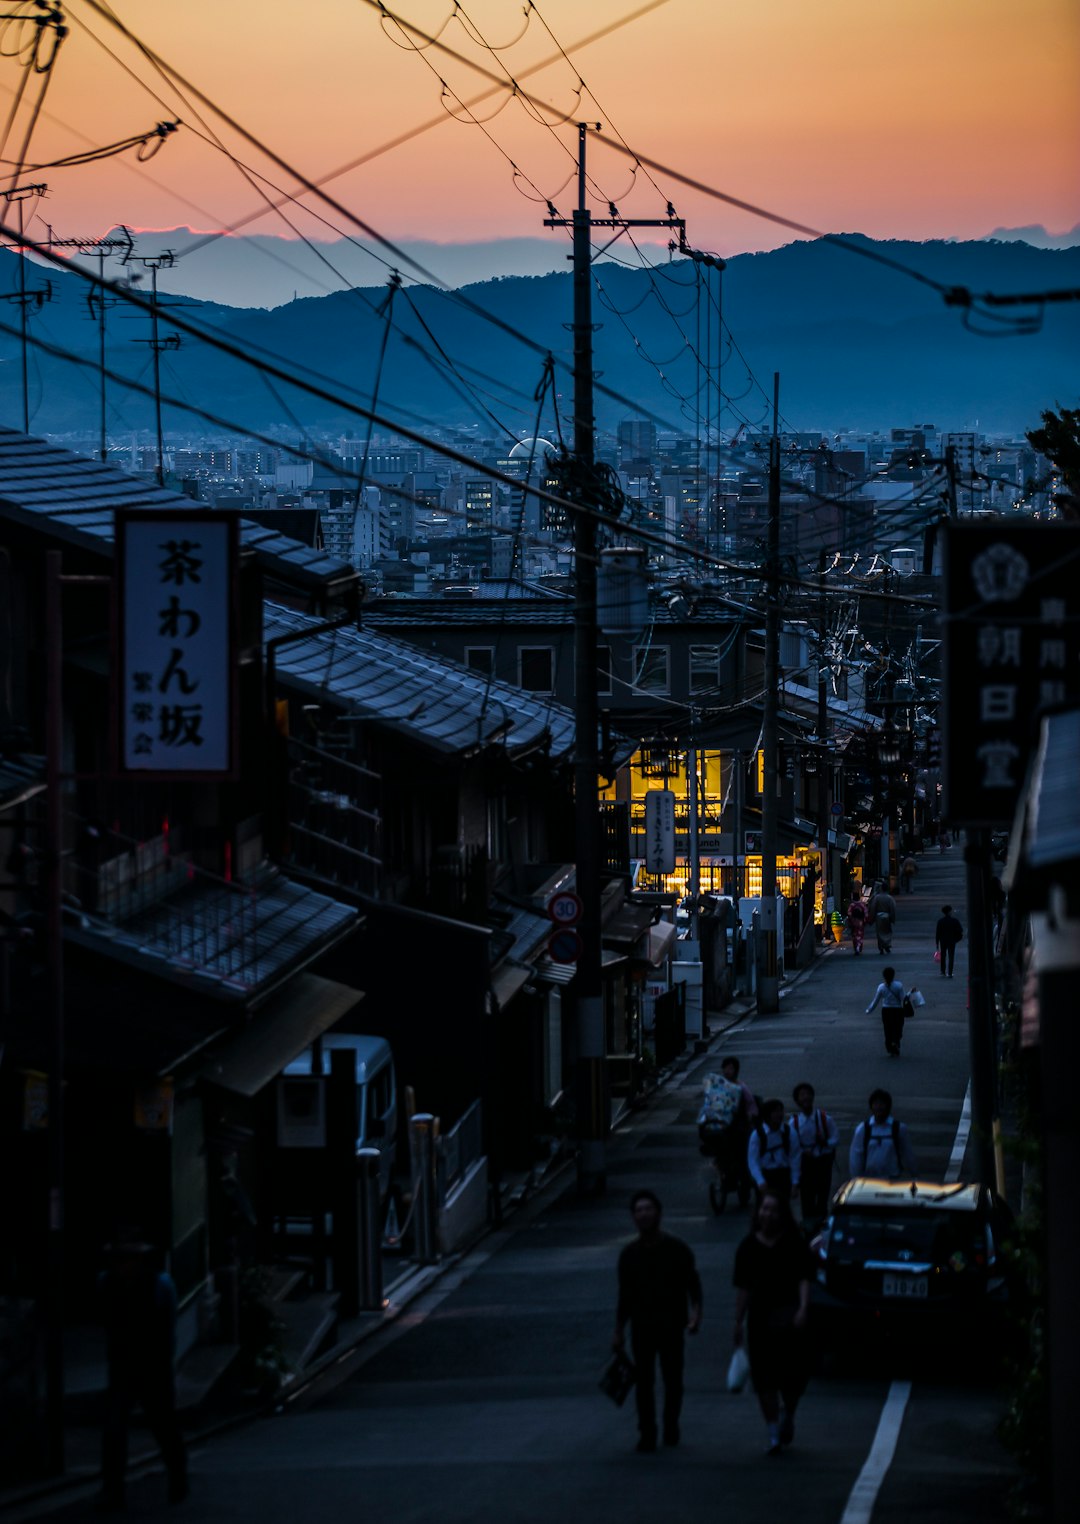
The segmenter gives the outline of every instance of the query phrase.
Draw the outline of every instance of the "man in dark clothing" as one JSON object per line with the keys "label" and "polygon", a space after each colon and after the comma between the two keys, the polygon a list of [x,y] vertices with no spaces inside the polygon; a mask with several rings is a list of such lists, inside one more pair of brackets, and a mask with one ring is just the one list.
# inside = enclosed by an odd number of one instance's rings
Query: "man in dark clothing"
{"label": "man in dark clothing", "polygon": [[655,1367],[658,1358],[664,1385],[663,1432],[664,1444],[672,1448],[680,1443],[679,1423],[683,1392],[684,1330],[696,1335],[702,1317],[702,1287],[691,1248],[680,1239],[660,1231],[661,1204],[653,1192],[639,1189],[631,1199],[630,1207],[639,1237],[622,1251],[618,1265],[618,1297],[613,1344],[615,1351],[623,1350],[626,1326],[631,1325],[633,1357],[637,1369],[636,1398],[639,1433],[638,1451],[644,1453],[656,1450]]}
{"label": "man in dark clothing", "polygon": [[162,1454],[168,1475],[169,1502],[182,1502],[188,1495],[186,1452],[175,1410],[174,1358],[177,1297],[172,1277],[154,1270],[151,1246],[128,1234],[110,1248],[108,1267],[99,1278],[99,1292],[107,1341],[108,1376],[102,1453],[103,1487],[101,1502],[104,1509],[119,1511],[124,1507],[124,1488],[130,1416],[136,1402],[140,1403]]}
{"label": "man in dark clothing", "polygon": [[953,977],[953,969],[956,946],[963,936],[963,930],[961,924],[948,904],[942,907],[942,914],[936,925],[935,944],[940,954],[940,972],[943,977]]}

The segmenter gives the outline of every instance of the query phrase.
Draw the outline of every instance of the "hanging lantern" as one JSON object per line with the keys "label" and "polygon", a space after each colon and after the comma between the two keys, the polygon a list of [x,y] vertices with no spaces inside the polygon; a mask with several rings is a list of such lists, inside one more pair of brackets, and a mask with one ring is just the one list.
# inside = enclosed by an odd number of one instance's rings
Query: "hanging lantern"
{"label": "hanging lantern", "polygon": [[642,746],[639,753],[639,763],[641,775],[646,778],[666,778],[676,776],[679,771],[681,753],[668,747]]}
{"label": "hanging lantern", "polygon": [[649,610],[646,553],[643,547],[618,547],[603,550],[600,554],[597,578],[597,624],[605,635],[637,638],[645,630]]}

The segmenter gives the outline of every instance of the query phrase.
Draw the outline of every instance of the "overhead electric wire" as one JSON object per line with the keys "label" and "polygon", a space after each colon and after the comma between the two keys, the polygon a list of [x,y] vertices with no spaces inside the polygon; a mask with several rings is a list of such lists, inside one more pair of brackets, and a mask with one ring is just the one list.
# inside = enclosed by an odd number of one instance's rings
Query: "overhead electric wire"
{"label": "overhead electric wire", "polygon": [[[277,379],[365,418],[372,415],[376,423],[403,438],[516,491],[521,490],[521,480],[448,444],[440,443],[357,405],[333,398],[311,385],[252,358],[222,341],[215,341],[215,347],[233,351],[233,356]],[[676,542],[636,525],[626,524],[538,486],[531,489],[534,497],[570,514],[587,514],[601,525],[634,540],[751,581],[760,581],[761,568],[747,567]],[[161,398],[168,406],[194,414],[225,428],[306,459],[314,458],[250,427],[220,417],[194,403],[170,397]],[[63,361],[101,372],[97,361],[47,343],[35,334],[29,340],[39,350]],[[134,385],[130,378],[107,368],[105,378],[118,385],[154,396],[152,388]],[[319,458],[340,476],[352,481],[356,474]],[[779,584],[804,588],[798,578],[779,574]],[[88,271],[78,272],[93,285],[107,284]],[[876,592],[868,595],[888,601],[914,601]],[[127,293],[134,304],[148,311],[150,305],[133,293]],[[18,330],[0,320],[0,331],[16,337]],[[172,319],[180,329],[190,327],[174,314]]]}
{"label": "overhead electric wire", "polygon": [[[851,241],[843,235],[828,233],[714,187],[626,144],[618,149],[600,132],[589,126],[590,134],[611,150],[626,153],[633,161],[702,194],[809,237],[824,241],[879,264],[930,288],[942,297],[946,305],[971,309],[984,299],[963,285],[950,285],[882,252]],[[363,0],[402,28],[423,39],[425,43],[452,57],[496,84],[500,83],[498,76],[476,61],[465,56],[390,10],[383,0]],[[1029,302],[1036,304],[1044,300],[1071,300],[1080,298],[1080,291],[1070,290],[1017,297],[993,297],[995,303]],[[539,107],[545,104],[515,83],[514,90],[520,99]],[[1022,318],[1017,331],[1024,331]],[[98,0],[83,0],[96,6]]]}
{"label": "overhead electric wire", "polygon": [[[421,263],[327,193],[244,127],[152,49],[137,39],[128,27],[97,0],[81,0],[160,67],[172,81],[196,97],[202,105],[213,112],[235,132],[266,156],[308,192],[318,196],[341,217],[378,243],[398,260],[410,266],[448,299],[544,358],[549,351],[516,327],[455,290]],[[597,380],[595,388],[633,411],[667,427],[672,427],[672,423]],[[556,357],[556,363],[569,372],[573,369],[567,361]]]}
{"label": "overhead electric wire", "polygon": [[[0,176],[0,179],[16,179],[23,173],[38,173],[48,169],[80,167],[118,155],[133,147],[145,147],[148,143],[153,142],[152,150],[146,155],[137,154],[139,162],[147,162],[154,157],[169,135],[177,131],[180,125],[179,121],[158,122],[153,129],[98,148],[93,148],[45,162],[22,166],[9,175]],[[0,163],[11,164],[15,161],[0,158]]]}

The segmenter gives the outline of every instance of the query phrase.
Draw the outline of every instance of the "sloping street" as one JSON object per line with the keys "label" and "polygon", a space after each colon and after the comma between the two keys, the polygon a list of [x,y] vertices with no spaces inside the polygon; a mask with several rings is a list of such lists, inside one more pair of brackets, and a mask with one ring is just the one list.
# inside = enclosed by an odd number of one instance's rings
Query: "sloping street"
{"label": "sloping street", "polygon": [[[756,1093],[789,1097],[795,1082],[808,1077],[841,1125],[842,1156],[873,1085],[886,1083],[913,1135],[921,1174],[942,1179],[954,1149],[968,1075],[963,942],[952,982],[941,979],[933,960],[933,922],[945,900],[963,909],[960,852],[922,857],[915,895],[899,898],[893,961],[902,980],[925,987],[927,1003],[909,1028],[900,1061],[885,1059],[878,1015],[863,1015],[885,961],[871,948],[855,959],[847,942],[823,955],[784,995],[779,1016],[737,1024],[610,1142],[608,1195],[600,1202],[578,1200],[569,1176],[458,1263],[392,1327],[363,1346],[346,1380],[311,1391],[287,1416],[257,1421],[195,1449],[189,1512],[200,1520],[334,1518],[362,1511],[404,1524],[420,1521],[646,1520],[675,1510],[693,1517],[720,1505],[754,1521],[797,1511],[801,1520],[854,1524],[868,1495],[874,1520],[1003,1518],[1011,1470],[993,1437],[1001,1396],[961,1370],[863,1368],[813,1381],[800,1413],[796,1442],[778,1463],[765,1461],[763,1427],[753,1396],[725,1392],[733,1303],[731,1262],[747,1221],[736,1207],[715,1218],[706,1199],[710,1166],[698,1154],[695,1124],[701,1080],[720,1052],[737,1054]],[[706,1312],[702,1334],[689,1346],[682,1446],[645,1457],[636,1455],[632,1404],[618,1412],[596,1390],[613,1323],[614,1263],[630,1227],[626,1199],[639,1184],[654,1188],[665,1202],[665,1227],[692,1243],[704,1280]],[[890,1386],[894,1374],[913,1379],[892,1464],[849,1504],[892,1388],[894,1412],[904,1393]],[[154,1472],[131,1483],[131,1516],[154,1517],[163,1507],[164,1477]],[[34,1515],[74,1519],[86,1510],[86,1502]]]}

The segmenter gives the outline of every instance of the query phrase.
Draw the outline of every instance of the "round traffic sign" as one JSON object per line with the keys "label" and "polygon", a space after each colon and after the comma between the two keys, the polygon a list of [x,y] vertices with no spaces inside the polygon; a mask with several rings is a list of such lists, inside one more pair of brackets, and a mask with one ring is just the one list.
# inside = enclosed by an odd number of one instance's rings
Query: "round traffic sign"
{"label": "round traffic sign", "polygon": [[554,962],[566,964],[577,962],[583,950],[583,943],[580,934],[573,928],[564,927],[555,931],[549,939],[548,952]]}
{"label": "round traffic sign", "polygon": [[561,891],[553,896],[548,902],[547,911],[551,920],[560,926],[575,926],[580,920],[583,913],[583,902],[577,894],[570,891]]}

